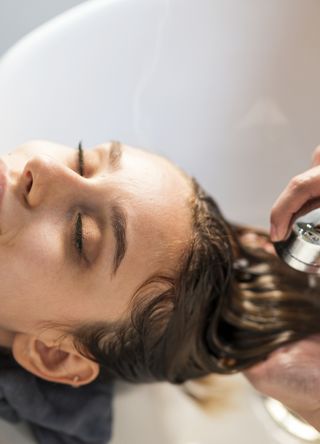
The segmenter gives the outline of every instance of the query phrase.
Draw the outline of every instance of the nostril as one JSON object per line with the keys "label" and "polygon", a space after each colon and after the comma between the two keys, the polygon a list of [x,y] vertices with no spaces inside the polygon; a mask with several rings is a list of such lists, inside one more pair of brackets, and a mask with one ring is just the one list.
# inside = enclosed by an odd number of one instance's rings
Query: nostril
{"label": "nostril", "polygon": [[30,171],[27,171],[25,174],[26,180],[27,178],[26,185],[26,189],[27,193],[29,193],[32,187],[33,181],[32,175]]}

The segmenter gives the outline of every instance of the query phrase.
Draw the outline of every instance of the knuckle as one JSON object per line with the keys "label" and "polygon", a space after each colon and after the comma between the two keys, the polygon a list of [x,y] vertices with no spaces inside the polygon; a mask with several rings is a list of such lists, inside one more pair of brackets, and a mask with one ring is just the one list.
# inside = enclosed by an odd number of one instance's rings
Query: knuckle
{"label": "knuckle", "polygon": [[289,185],[290,191],[294,192],[293,193],[305,191],[310,185],[311,181],[311,176],[302,175],[298,175],[294,177],[293,177],[290,182]]}

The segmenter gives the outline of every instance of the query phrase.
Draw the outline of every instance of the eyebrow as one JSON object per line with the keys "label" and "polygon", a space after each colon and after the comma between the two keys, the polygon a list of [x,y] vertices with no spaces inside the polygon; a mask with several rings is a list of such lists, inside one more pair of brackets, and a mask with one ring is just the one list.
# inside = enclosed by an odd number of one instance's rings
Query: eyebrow
{"label": "eyebrow", "polygon": [[[126,235],[127,219],[124,209],[118,204],[114,204],[111,208],[111,223],[113,234],[115,238],[116,243],[115,252],[113,260],[113,266],[111,275],[114,276],[116,273],[126,253],[128,244]],[[123,151],[122,144],[118,141],[111,141],[111,145],[108,151],[108,164],[114,172],[119,169]]]}
{"label": "eyebrow", "polygon": [[127,244],[128,246],[126,234],[127,219],[124,210],[118,205],[113,205],[111,208],[111,223],[114,236],[115,236],[116,244],[115,254],[113,260],[113,266],[112,275],[114,276],[122,261],[124,257],[127,250]]}

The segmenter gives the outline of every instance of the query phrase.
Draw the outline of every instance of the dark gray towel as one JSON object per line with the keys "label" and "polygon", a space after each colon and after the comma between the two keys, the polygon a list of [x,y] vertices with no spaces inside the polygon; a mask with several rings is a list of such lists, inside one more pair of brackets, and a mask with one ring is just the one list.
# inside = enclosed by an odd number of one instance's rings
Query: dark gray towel
{"label": "dark gray towel", "polygon": [[14,423],[23,420],[28,422],[39,444],[105,444],[111,439],[112,413],[112,405],[113,383],[102,383],[97,380],[85,386],[75,388],[62,384],[48,382],[35,376],[27,371],[16,362],[10,353],[6,353],[0,347],[0,416],[6,420]]}

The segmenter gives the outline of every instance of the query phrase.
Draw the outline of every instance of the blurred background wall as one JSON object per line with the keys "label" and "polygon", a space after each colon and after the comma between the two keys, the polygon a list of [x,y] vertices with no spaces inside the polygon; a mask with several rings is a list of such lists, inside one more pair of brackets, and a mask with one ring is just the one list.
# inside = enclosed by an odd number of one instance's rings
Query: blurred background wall
{"label": "blurred background wall", "polygon": [[0,0],[0,58],[6,50],[26,34],[28,33],[38,26],[57,15],[85,1],[86,0]]}

